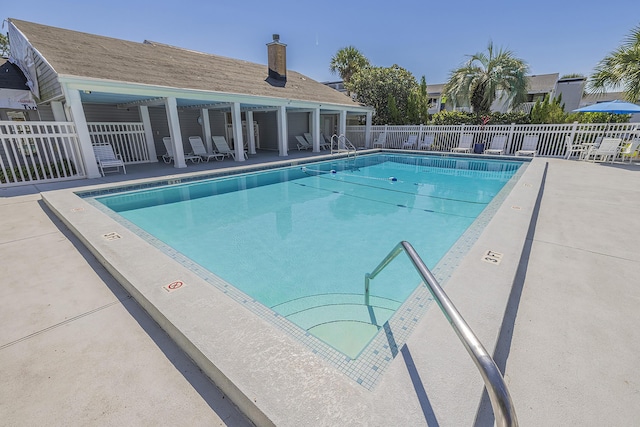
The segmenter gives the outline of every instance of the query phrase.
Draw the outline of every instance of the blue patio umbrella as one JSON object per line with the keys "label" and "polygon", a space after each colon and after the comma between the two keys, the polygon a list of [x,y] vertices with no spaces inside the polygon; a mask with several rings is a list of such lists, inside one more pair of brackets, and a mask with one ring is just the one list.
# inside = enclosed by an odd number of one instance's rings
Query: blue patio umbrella
{"label": "blue patio umbrella", "polygon": [[599,112],[603,113],[624,114],[629,114],[640,113],[640,106],[632,103],[618,100],[612,100],[614,101],[603,102],[594,104],[577,109],[573,110],[575,112]]}
{"label": "blue patio umbrella", "polygon": [[[615,100],[593,104],[572,111],[577,112],[595,112],[617,114],[631,114],[640,113],[640,106],[632,103],[619,100]],[[609,128],[609,120],[607,120],[606,126],[602,136],[606,136]]]}

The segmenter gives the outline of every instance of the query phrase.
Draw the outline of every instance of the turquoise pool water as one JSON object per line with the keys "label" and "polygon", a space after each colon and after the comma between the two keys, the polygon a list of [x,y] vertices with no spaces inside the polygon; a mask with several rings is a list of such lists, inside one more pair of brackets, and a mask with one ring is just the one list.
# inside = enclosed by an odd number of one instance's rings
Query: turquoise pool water
{"label": "turquoise pool water", "polygon": [[520,167],[520,162],[382,154],[355,159],[320,163],[100,197],[95,199],[128,221],[181,253],[249,296],[349,357],[354,359],[420,283],[420,279],[406,257],[399,257],[372,282],[370,306],[364,305],[364,275],[372,270],[400,240],[410,241],[429,267],[433,268]]}

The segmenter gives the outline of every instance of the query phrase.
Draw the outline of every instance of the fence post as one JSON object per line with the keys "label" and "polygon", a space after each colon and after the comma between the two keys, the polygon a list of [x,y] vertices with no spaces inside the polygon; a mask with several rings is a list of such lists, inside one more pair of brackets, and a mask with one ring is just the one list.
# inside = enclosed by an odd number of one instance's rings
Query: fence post
{"label": "fence post", "polygon": [[573,124],[570,135],[572,143],[575,143],[575,135],[577,130],[578,122],[579,121],[574,121]]}
{"label": "fence post", "polygon": [[508,153],[506,154],[511,154],[512,143],[514,132],[515,127],[515,123],[511,123],[509,130],[507,146],[506,152]]}
{"label": "fence post", "polygon": [[419,145],[422,140],[423,128],[423,124],[420,124],[419,133],[417,141],[417,146],[419,146]]}

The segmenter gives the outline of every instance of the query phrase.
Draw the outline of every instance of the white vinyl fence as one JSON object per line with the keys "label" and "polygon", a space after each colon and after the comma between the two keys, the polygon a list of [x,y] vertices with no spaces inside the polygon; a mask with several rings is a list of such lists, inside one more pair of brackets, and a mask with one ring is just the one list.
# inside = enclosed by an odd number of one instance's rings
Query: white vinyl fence
{"label": "white vinyl fence", "polygon": [[435,141],[429,150],[436,151],[448,151],[458,146],[461,134],[474,134],[474,144],[484,144],[484,148],[489,148],[490,142],[495,135],[507,135],[507,143],[505,154],[514,154],[521,146],[524,135],[539,135],[538,156],[561,157],[566,154],[565,136],[572,136],[574,142],[590,142],[599,136],[615,137],[627,140],[640,136],[640,123],[611,123],[589,124],[571,123],[573,124],[507,125],[453,125],[449,126],[419,125],[394,126],[388,125],[372,126],[369,144],[365,140],[365,126],[348,126],[346,130],[347,137],[355,146],[371,148],[373,143],[381,133],[386,132],[386,139],[384,148],[397,149],[401,148],[410,135],[417,135],[420,142],[428,134],[435,135]]}
{"label": "white vinyl fence", "polygon": [[110,144],[113,148],[116,154],[120,154],[125,164],[148,163],[150,160],[143,124],[141,123],[120,123],[98,122],[87,123],[92,145]]}
{"label": "white vinyl fence", "polygon": [[85,176],[84,166],[80,156],[79,143],[75,127],[72,122],[44,122],[32,121],[26,122],[0,121],[0,186],[7,186],[24,184],[30,182],[46,182],[81,178]]}

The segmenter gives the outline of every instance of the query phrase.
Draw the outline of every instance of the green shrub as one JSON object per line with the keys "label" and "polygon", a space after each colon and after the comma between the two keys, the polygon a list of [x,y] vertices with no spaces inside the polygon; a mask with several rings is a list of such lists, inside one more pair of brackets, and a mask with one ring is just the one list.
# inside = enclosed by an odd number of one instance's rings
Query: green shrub
{"label": "green shrub", "polygon": [[591,113],[573,113],[568,116],[568,124],[576,121],[580,123],[627,123],[630,121],[631,115],[627,114],[620,114],[606,113],[595,112]]}
{"label": "green shrub", "polygon": [[435,125],[450,125],[473,124],[477,124],[478,118],[475,114],[466,112],[456,111],[451,111],[443,110],[433,115],[431,123]]}
{"label": "green shrub", "polygon": [[432,120],[431,123],[435,125],[459,125],[463,124],[474,125],[482,125],[484,116],[489,118],[485,125],[490,125],[509,124],[513,123],[520,124],[530,124],[529,114],[521,112],[515,112],[503,113],[495,112],[488,115],[478,115],[473,113],[456,111],[440,111],[432,116]]}

